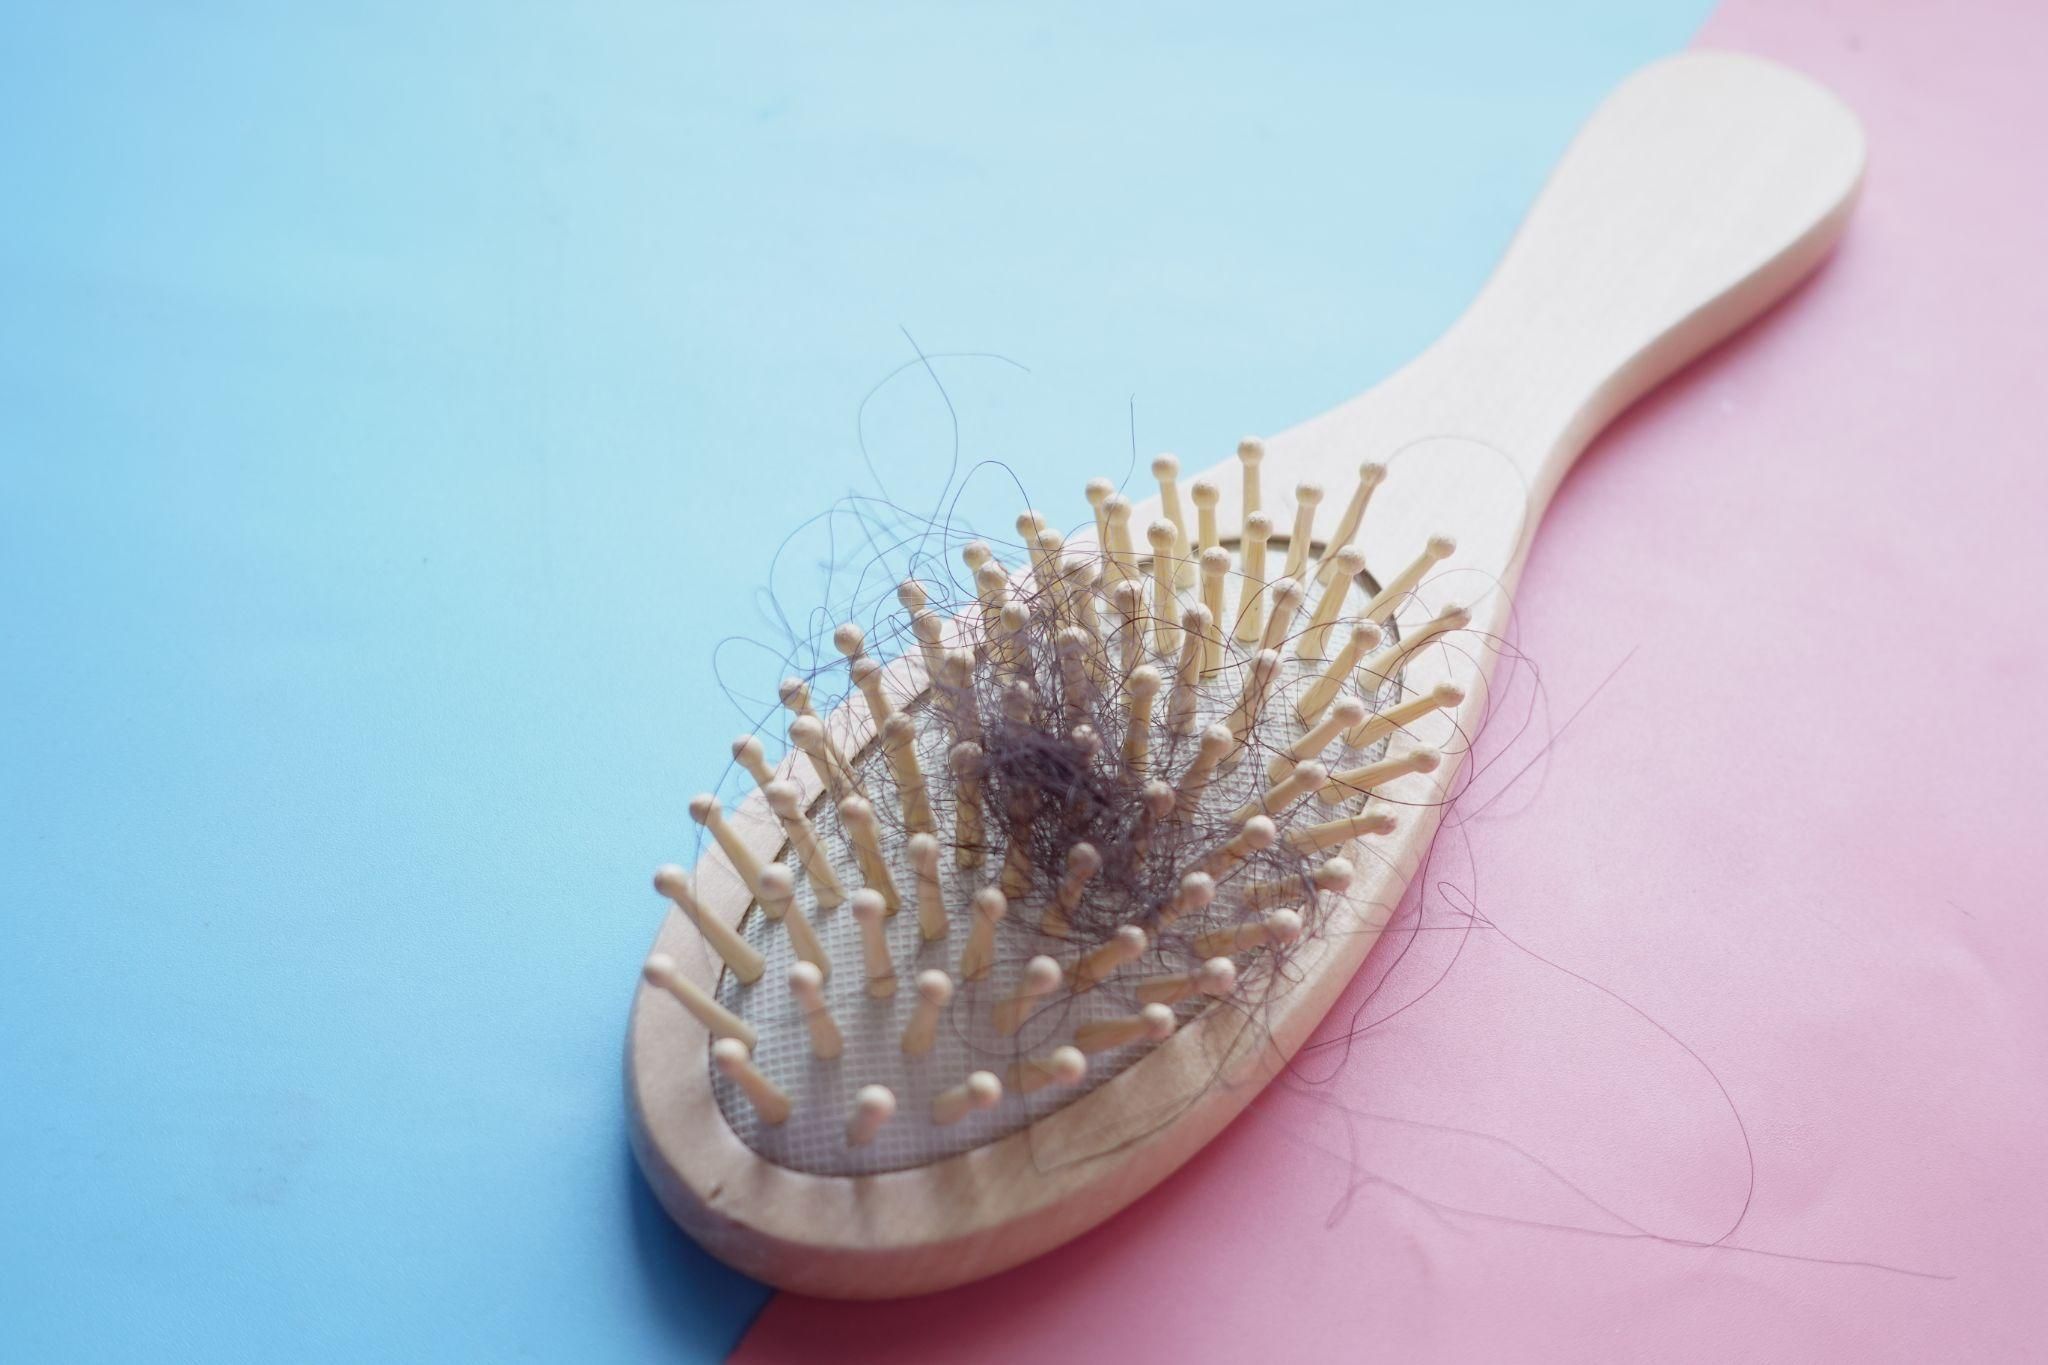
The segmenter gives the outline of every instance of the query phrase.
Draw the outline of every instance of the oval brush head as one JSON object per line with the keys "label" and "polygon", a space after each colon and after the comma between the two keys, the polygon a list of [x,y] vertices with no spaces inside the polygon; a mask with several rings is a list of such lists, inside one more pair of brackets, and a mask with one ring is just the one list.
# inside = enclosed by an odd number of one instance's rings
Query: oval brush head
{"label": "oval brush head", "polygon": [[1624,84],[1576,141],[1489,285],[1451,333],[1382,386],[1182,486],[1176,458],[1154,461],[1157,494],[1138,507],[1106,479],[1087,485],[1093,531],[1069,541],[1034,510],[1018,517],[1016,542],[962,547],[960,583],[904,582],[895,614],[833,632],[840,663],[782,684],[784,755],[749,734],[732,751],[757,788],[729,810],[710,794],[688,804],[711,844],[693,874],[665,865],[654,884],[672,903],[632,1010],[626,1081],[636,1154],[665,1207],[711,1251],[750,1274],[801,1292],[860,1298],[925,1292],[1005,1269],[1083,1232],[1154,1186],[1219,1131],[1295,1053],[1361,963],[1421,863],[1484,703],[1487,674],[1533,528],[1574,457],[1633,398],[1759,313],[1818,263],[1839,232],[1861,176],[1862,144],[1853,117],[1806,80],[1752,59],[1697,54],[1657,64]]}
{"label": "oval brush head", "polygon": [[[1296,575],[1267,582],[1217,564],[1168,519],[1148,527],[1148,556],[1069,548],[1032,513],[1020,520],[1032,543],[1012,564],[975,555],[976,596],[945,599],[943,586],[910,582],[873,636],[907,652],[882,664],[856,625],[834,632],[843,664],[785,687],[790,755],[771,769],[752,735],[735,744],[781,830],[756,849],[710,795],[690,807],[725,851],[756,904],[735,930],[703,906],[680,870],[662,868],[656,885],[690,916],[725,967],[713,989],[675,993],[715,1033],[736,1018],[748,1056],[718,1071],[713,1091],[723,1119],[749,1149],[788,1169],[838,1177],[925,1166],[1025,1128],[1103,1085],[1190,1021],[1222,1008],[1255,1017],[1298,940],[1323,931],[1330,903],[1354,880],[1344,847],[1393,824],[1396,807],[1373,792],[1438,764],[1412,730],[1464,696],[1452,686],[1409,698],[1400,677],[1411,648],[1394,625],[1407,594],[1379,591],[1350,547],[1324,557],[1346,569],[1309,593],[1314,562],[1278,541]],[[977,1103],[962,1108],[958,1089],[979,1071],[994,1077]],[[812,708],[827,693],[849,698],[827,717]],[[1417,562],[1441,560],[1451,542],[1438,537]],[[1384,472],[1368,463],[1359,484],[1368,494]],[[672,966],[656,962],[655,985],[676,981]],[[1239,640],[1239,624],[1257,612],[1257,635]]]}

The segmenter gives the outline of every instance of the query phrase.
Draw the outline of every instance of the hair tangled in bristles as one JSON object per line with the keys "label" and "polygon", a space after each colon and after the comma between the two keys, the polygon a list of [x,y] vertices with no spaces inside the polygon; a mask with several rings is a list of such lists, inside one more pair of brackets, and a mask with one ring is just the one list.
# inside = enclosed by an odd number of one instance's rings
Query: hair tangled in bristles
{"label": "hair tangled in bristles", "polygon": [[[1267,812],[1255,804],[1274,782],[1267,763],[1305,730],[1291,704],[1322,661],[1295,659],[1291,634],[1277,640],[1281,662],[1269,694],[1236,729],[1228,755],[1204,784],[1188,786],[1203,731],[1241,714],[1256,652],[1177,595],[1166,611],[1122,584],[1143,588],[1152,569],[1142,562],[1125,568],[1095,550],[1043,546],[1034,567],[1007,568],[978,540],[962,556],[977,581],[974,596],[952,597],[943,581],[904,586],[903,610],[876,615],[864,632],[840,631],[841,641],[901,641],[908,652],[880,685],[885,704],[916,719],[918,761],[931,797],[936,836],[961,867],[977,867],[1015,903],[1002,929],[1005,957],[1030,956],[1052,946],[1086,950],[1133,923],[1152,935],[1151,972],[1196,967],[1205,957],[1197,942],[1283,906],[1297,910],[1309,935],[1320,926],[1323,897],[1342,880],[1318,874],[1334,850],[1297,848],[1285,837],[1295,829],[1357,811],[1360,798],[1331,805],[1310,794]],[[850,758],[858,780],[893,842],[915,835],[880,745],[869,740]],[[1046,935],[1043,912],[1079,846],[1093,852],[1098,864],[1054,936]],[[951,754],[962,743],[977,747],[982,819],[961,821]],[[1279,969],[1290,945],[1277,939],[1240,966],[1239,997]],[[1187,915],[1182,880],[1199,871],[1215,879],[1213,902]],[[1272,821],[1269,838],[1240,838],[1257,815]],[[1272,599],[1274,589],[1246,583],[1239,595]],[[829,665],[810,680],[822,692],[835,668]],[[833,821],[829,800],[818,818]]]}

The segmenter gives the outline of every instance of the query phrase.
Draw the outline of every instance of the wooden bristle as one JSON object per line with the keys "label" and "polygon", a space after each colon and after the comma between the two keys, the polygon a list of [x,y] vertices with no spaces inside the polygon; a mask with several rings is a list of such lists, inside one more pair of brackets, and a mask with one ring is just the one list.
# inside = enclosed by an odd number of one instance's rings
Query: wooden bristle
{"label": "wooden bristle", "polygon": [[820,939],[803,910],[795,904],[793,879],[787,867],[780,863],[770,863],[762,871],[760,896],[763,910],[769,919],[779,922],[787,933],[795,956],[817,966],[822,973],[830,975],[831,964]]}
{"label": "wooden bristle", "polygon": [[1078,1084],[1087,1074],[1087,1058],[1079,1049],[1071,1046],[1061,1046],[1044,1058],[1031,1058],[1016,1063],[1010,1069],[1010,1086],[1020,1094],[1028,1095],[1048,1086]]}
{"label": "wooden bristle", "polygon": [[1136,580],[1139,575],[1129,524],[1132,513],[1131,503],[1120,495],[1112,495],[1106,502],[1104,508],[1108,531],[1110,560],[1114,574],[1121,580]]}
{"label": "wooden bristle", "polygon": [[882,1126],[895,1116],[897,1105],[895,1094],[883,1085],[871,1084],[862,1087],[856,1094],[846,1130],[846,1142],[849,1147],[859,1147],[871,1144]]}
{"label": "wooden bristle", "polygon": [[1131,837],[1132,850],[1141,858],[1149,856],[1152,839],[1161,826],[1173,815],[1177,804],[1176,790],[1161,780],[1156,778],[1146,782],[1140,790],[1140,820]]}
{"label": "wooden bristle", "polygon": [[955,745],[949,753],[949,767],[954,780],[955,816],[954,842],[956,865],[966,868],[980,865],[984,857],[985,831],[982,779],[985,767],[985,756],[980,744],[964,741]]}
{"label": "wooden bristle", "polygon": [[1002,672],[1017,679],[1028,679],[1030,666],[1029,611],[1022,603],[1010,602],[999,613],[992,656]]}
{"label": "wooden bristle", "polygon": [[807,1027],[813,1055],[824,1060],[836,1059],[843,1052],[843,1036],[828,1007],[823,990],[824,975],[816,965],[807,961],[798,961],[790,966],[787,979],[791,996]]}
{"label": "wooden bristle", "polygon": [[805,755],[824,788],[838,800],[855,793],[856,787],[849,765],[829,736],[821,720],[814,714],[804,714],[797,717],[789,726],[788,736],[792,745]]}
{"label": "wooden bristle", "polygon": [[850,666],[852,680],[863,696],[873,722],[878,730],[896,714],[883,689],[884,668],[871,657],[863,655],[852,660]]}
{"label": "wooden bristle", "polygon": [[708,945],[743,984],[750,984],[759,979],[765,967],[765,959],[737,931],[701,904],[685,871],[679,866],[666,864],[656,869],[653,878],[654,889],[671,901],[698,931]]}
{"label": "wooden bristle", "polygon": [[1039,585],[1053,604],[1064,610],[1068,597],[1069,582],[1064,554],[1065,539],[1058,530],[1047,528],[1040,531],[1035,538],[1038,554]]}
{"label": "wooden bristle", "polygon": [[1331,774],[1319,793],[1319,799],[1327,804],[1339,804],[1356,796],[1370,793],[1385,783],[1409,774],[1432,772],[1441,764],[1441,753],[1433,747],[1419,746],[1401,755],[1388,757],[1378,762]]}
{"label": "wooden bristle", "polygon": [[791,1111],[791,1103],[786,1095],[753,1065],[749,1056],[751,1048],[735,1038],[720,1038],[711,1048],[713,1063],[721,1073],[733,1081],[754,1109],[763,1123],[773,1126],[785,1122]]}
{"label": "wooden bristle", "polygon": [[906,1055],[920,1056],[928,1054],[934,1045],[940,1016],[953,997],[953,982],[942,970],[928,969],[919,973],[916,979],[918,1001],[902,1036],[901,1049]]}
{"label": "wooden bristle", "polygon": [[1355,696],[1342,697],[1308,730],[1297,740],[1269,761],[1267,772],[1271,781],[1278,782],[1302,762],[1319,757],[1336,739],[1340,733],[1362,723],[1369,712],[1364,700]]}
{"label": "wooden bristle", "polygon": [[972,1072],[964,1082],[941,1093],[933,1099],[932,1120],[935,1125],[946,1126],[959,1122],[973,1112],[993,1109],[1002,1100],[1003,1088],[1000,1078],[990,1071]]}
{"label": "wooden bristle", "polygon": [[1101,869],[1103,860],[1097,848],[1082,841],[1072,846],[1068,852],[1063,876],[1045,913],[1040,926],[1043,932],[1054,937],[1066,937],[1070,929],[1072,916],[1085,892],[1087,884]]}
{"label": "wooden bristle", "polygon": [[935,703],[957,741],[978,742],[981,736],[980,720],[970,688],[973,662],[971,654],[965,650],[942,651],[935,665]]}
{"label": "wooden bristle", "polygon": [[1178,808],[1185,812],[1194,810],[1223,760],[1232,751],[1235,742],[1231,730],[1223,724],[1212,724],[1203,731],[1195,757],[1183,774],[1176,792]]}
{"label": "wooden bristle", "polygon": [[1011,680],[1003,691],[1001,702],[1002,711],[1005,721],[1019,725],[1032,725],[1038,723],[1038,699],[1029,679],[1019,679]]}
{"label": "wooden bristle", "polygon": [[1191,585],[1193,572],[1191,553],[1192,540],[1179,495],[1177,482],[1181,464],[1172,454],[1162,454],[1154,459],[1151,468],[1160,490],[1161,508],[1165,518],[1173,526],[1176,539],[1169,552],[1174,561],[1175,582],[1182,587]]}
{"label": "wooden bristle", "polygon": [[1201,869],[1213,877],[1221,877],[1240,862],[1256,853],[1272,846],[1278,837],[1277,827],[1268,816],[1256,815],[1247,820],[1237,834],[1210,854],[1203,862]]}
{"label": "wooden bristle", "polygon": [[1464,629],[1470,622],[1470,613],[1465,607],[1456,606],[1446,608],[1419,630],[1409,633],[1392,649],[1370,659],[1361,667],[1364,686],[1375,693],[1382,684],[1397,677],[1403,665],[1424,646],[1448,633]]}
{"label": "wooden bristle", "polygon": [[1170,734],[1185,735],[1194,733],[1198,718],[1199,694],[1198,690],[1206,639],[1211,628],[1212,617],[1205,607],[1191,606],[1183,613],[1181,647],[1167,709],[1166,729]]}
{"label": "wooden bristle", "polygon": [[1305,659],[1319,659],[1327,656],[1328,637],[1352,589],[1355,577],[1364,567],[1363,553],[1354,547],[1347,547],[1336,555],[1334,561],[1339,570],[1327,583],[1297,643],[1298,656]]}
{"label": "wooden bristle", "polygon": [[1323,559],[1316,576],[1318,582],[1327,584],[1343,570],[1335,563],[1335,557],[1353,544],[1373,493],[1386,476],[1386,466],[1373,462],[1368,462],[1360,465],[1358,481],[1336,528],[1327,542]]}
{"label": "wooden bristle", "polygon": [[757,787],[765,787],[776,778],[766,761],[765,748],[757,736],[749,734],[737,737],[731,746],[734,758],[756,783]]}
{"label": "wooden bristle", "polygon": [[643,967],[643,978],[649,984],[666,992],[702,1023],[714,1038],[735,1040],[750,1050],[758,1039],[755,1030],[743,1020],[716,1002],[710,994],[683,975],[672,957],[659,953],[648,956]]}
{"label": "wooden bristle", "polygon": [[1304,725],[1313,725],[1350,679],[1359,662],[1380,643],[1382,636],[1380,628],[1368,622],[1360,624],[1350,631],[1346,641],[1324,671],[1305,691],[1296,708],[1297,717]]}
{"label": "wooden bristle", "polygon": [[1162,682],[1159,672],[1151,665],[1140,666],[1131,673],[1126,686],[1126,698],[1129,706],[1128,723],[1124,744],[1124,757],[1134,775],[1143,777],[1148,767],[1152,704]]}
{"label": "wooden bristle", "polygon": [[970,578],[977,576],[984,565],[994,562],[995,557],[992,549],[985,541],[973,540],[964,545],[960,552],[961,558],[968,571]]}
{"label": "wooden bristle", "polygon": [[1267,649],[1255,656],[1248,668],[1245,686],[1237,705],[1224,722],[1235,744],[1242,745],[1259,720],[1281,665],[1281,659],[1277,651]]}
{"label": "wooden bristle", "polygon": [[887,909],[880,894],[868,887],[853,893],[851,900],[851,912],[860,928],[868,995],[875,998],[887,998],[894,995],[897,987],[896,976],[886,937]]}
{"label": "wooden bristle", "polygon": [[1303,482],[1296,487],[1296,505],[1287,558],[1282,573],[1283,578],[1303,579],[1309,563],[1315,514],[1324,495],[1322,485],[1311,482]]}
{"label": "wooden bristle", "polygon": [[1093,655],[1098,643],[1082,628],[1075,626],[1060,630],[1055,641],[1055,649],[1060,667],[1063,698],[1069,718],[1076,721],[1091,713],[1096,693]]}
{"label": "wooden bristle", "polygon": [[1004,1036],[1016,1034],[1039,1000],[1058,988],[1063,980],[1059,963],[1051,957],[1040,955],[1028,961],[1013,993],[995,1006],[992,1022],[996,1032]]}
{"label": "wooden bristle", "polygon": [[937,614],[928,610],[913,613],[910,622],[912,633],[919,645],[927,677],[939,677],[940,662],[945,652],[946,624]]}
{"label": "wooden bristle", "polygon": [[1287,845],[1297,853],[1310,854],[1337,847],[1353,839],[1391,832],[1397,824],[1391,812],[1370,811],[1361,814],[1345,817],[1290,831],[1286,838]]}
{"label": "wooden bristle", "polygon": [[908,716],[899,713],[889,717],[887,723],[881,726],[881,736],[888,765],[898,791],[904,828],[914,832],[931,832],[937,828],[928,792],[915,753],[916,725]]}
{"label": "wooden bristle", "polygon": [[1070,988],[1077,992],[1087,989],[1107,978],[1124,965],[1137,959],[1148,947],[1148,938],[1143,929],[1135,925],[1123,925],[1107,941],[1081,958],[1069,971]]}
{"label": "wooden bristle", "polygon": [[1097,594],[1103,571],[1099,559],[1091,559],[1079,561],[1069,560],[1070,603],[1073,614],[1079,625],[1093,637],[1100,637],[1101,625],[1097,607]]}
{"label": "wooden bristle", "polygon": [[1004,608],[1010,605],[1009,575],[1000,564],[991,561],[976,572],[975,579],[984,640],[994,639],[999,632],[999,624]]}
{"label": "wooden bristle", "polygon": [[1211,627],[1204,632],[1202,669],[1205,674],[1216,672],[1222,666],[1223,628],[1225,605],[1225,579],[1230,566],[1230,556],[1227,550],[1212,546],[1202,552],[1200,568],[1202,604],[1211,617]]}
{"label": "wooden bristle", "polygon": [[1298,579],[1290,575],[1280,579],[1271,590],[1271,613],[1259,641],[1261,651],[1281,649],[1306,597],[1306,589]]}
{"label": "wooden bristle", "polygon": [[[1240,441],[1237,448],[1237,455],[1242,468],[1242,512],[1246,519],[1262,510],[1260,469],[1265,453],[1263,443],[1257,439],[1248,437]],[[1243,533],[1243,538],[1247,543],[1252,538],[1248,522]]]}
{"label": "wooden bristle", "polygon": [[1305,904],[1316,894],[1327,892],[1340,893],[1348,888],[1355,875],[1354,865],[1346,858],[1332,856],[1307,875],[1297,874],[1261,882],[1246,883],[1241,889],[1240,896],[1246,907],[1263,910]]}
{"label": "wooden bristle", "polygon": [[1204,934],[1194,941],[1193,952],[1203,956],[1228,956],[1247,952],[1266,946],[1286,946],[1298,940],[1303,930],[1302,916],[1291,910],[1275,910],[1260,920]]}
{"label": "wooden bristle", "polygon": [[1179,642],[1178,606],[1175,588],[1176,566],[1174,551],[1177,541],[1177,529],[1169,522],[1157,519],[1147,527],[1148,544],[1152,552],[1153,572],[1152,620],[1154,651],[1163,656],[1170,656],[1177,650]]}
{"label": "wooden bristle", "polygon": [[801,679],[790,677],[779,683],[778,694],[783,705],[795,715],[815,717],[816,713],[811,704],[809,685]]}
{"label": "wooden bristle", "polygon": [[1316,894],[1326,892],[1340,893],[1348,888],[1354,876],[1354,868],[1348,859],[1333,856],[1308,875],[1297,874],[1243,885],[1239,893],[1240,900],[1248,909],[1263,910],[1304,905]]}
{"label": "wooden bristle", "polygon": [[1009,827],[1003,864],[998,877],[998,884],[1004,896],[1021,898],[1027,894],[1035,879],[1035,869],[1031,855],[1031,826],[1038,810],[1039,798],[1036,792],[1014,788],[1010,794],[1008,816]]}
{"label": "wooden bristle", "polygon": [[1263,634],[1267,607],[1266,563],[1271,525],[1264,513],[1252,513],[1245,518],[1244,537],[1240,545],[1241,573],[1239,614],[1234,634],[1238,641],[1248,644],[1258,641]]}
{"label": "wooden bristle", "polygon": [[1038,511],[1028,509],[1018,515],[1015,523],[1020,544],[1024,547],[1029,562],[1035,576],[1040,583],[1044,582],[1046,574],[1038,539],[1041,532],[1048,528],[1045,519]]}
{"label": "wooden bristle", "polygon": [[1400,604],[1420,583],[1432,567],[1455,552],[1457,542],[1448,536],[1436,536],[1429,540],[1420,554],[1405,568],[1384,586],[1368,605],[1364,613],[1366,618],[1382,625],[1393,616]]}
{"label": "wooden bristle", "polygon": [[1093,513],[1098,554],[1107,557],[1110,547],[1107,516],[1105,506],[1109,498],[1115,494],[1115,483],[1105,478],[1095,478],[1086,484],[1085,495]]}
{"label": "wooden bristle", "polygon": [[1310,760],[1298,765],[1288,774],[1259,796],[1241,806],[1225,818],[1228,823],[1242,823],[1258,815],[1276,815],[1284,812],[1298,800],[1320,790],[1329,779],[1328,771],[1320,761]]}
{"label": "wooden bristle", "polygon": [[1134,993],[1141,1003],[1175,1004],[1198,992],[1213,997],[1229,996],[1235,989],[1237,976],[1235,965],[1229,957],[1211,957],[1194,969],[1145,978],[1134,983]]}
{"label": "wooden bristle", "polygon": [[710,832],[743,882],[757,898],[760,892],[761,861],[726,820],[716,797],[707,793],[693,798],[689,806],[690,817]]}
{"label": "wooden bristle", "polygon": [[815,829],[802,810],[800,789],[793,782],[777,781],[763,788],[764,795],[782,825],[785,834],[805,868],[816,904],[822,909],[832,909],[845,900],[845,889],[816,836]]}
{"label": "wooden bristle", "polygon": [[1438,685],[1429,693],[1362,720],[1346,734],[1345,741],[1350,747],[1363,748],[1437,711],[1454,707],[1462,703],[1466,694],[1460,686],[1446,682]]}
{"label": "wooden bristle", "polygon": [[1205,478],[1198,478],[1190,484],[1190,497],[1196,510],[1195,553],[1205,557],[1207,551],[1220,545],[1216,514],[1216,508],[1220,498],[1220,491],[1215,483]]}
{"label": "wooden bristle", "polygon": [[994,966],[996,929],[1007,913],[1008,899],[999,888],[986,887],[977,891],[972,899],[972,924],[959,961],[959,976],[964,981],[972,981],[986,975]]}
{"label": "wooden bristle", "polygon": [[1203,871],[1194,871],[1183,876],[1173,899],[1161,909],[1158,920],[1159,926],[1163,929],[1186,915],[1199,913],[1213,903],[1215,895],[1215,882],[1213,877]]}
{"label": "wooden bristle", "polygon": [[841,824],[851,842],[867,888],[877,893],[889,914],[893,915],[901,907],[902,899],[882,849],[879,825],[872,805],[864,797],[850,796],[839,802],[837,808]]}
{"label": "wooden bristle", "polygon": [[1153,1043],[1163,1042],[1174,1033],[1176,1019],[1172,1009],[1163,1003],[1146,1004],[1138,1013],[1114,1018],[1093,1020],[1079,1025],[1075,1031],[1075,1045],[1085,1053],[1097,1053],[1112,1050],[1140,1040]]}
{"label": "wooden bristle", "polygon": [[1119,620],[1115,632],[1119,647],[1120,675],[1125,677],[1142,662],[1144,651],[1143,624],[1143,591],[1137,582],[1126,581],[1118,584],[1111,592],[1111,601]]}
{"label": "wooden bristle", "polygon": [[927,943],[946,937],[949,930],[949,919],[939,872],[939,842],[932,834],[922,832],[911,835],[906,844],[916,882],[920,935]]}

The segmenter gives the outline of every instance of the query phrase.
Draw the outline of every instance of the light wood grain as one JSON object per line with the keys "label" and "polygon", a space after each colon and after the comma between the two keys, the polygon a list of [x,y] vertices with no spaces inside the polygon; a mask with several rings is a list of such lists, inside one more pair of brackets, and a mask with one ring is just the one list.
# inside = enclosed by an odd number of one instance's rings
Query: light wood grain
{"label": "light wood grain", "polygon": [[[1357,400],[1265,440],[1258,478],[1266,491],[1310,483],[1348,489],[1362,461],[1387,466],[1355,539],[1376,578],[1389,578],[1441,533],[1456,537],[1457,552],[1424,576],[1401,620],[1412,628],[1450,604],[1471,610],[1471,628],[1449,639],[1476,642],[1499,630],[1535,525],[1573,460],[1600,429],[1647,389],[1763,312],[1817,265],[1838,235],[1860,183],[1864,145],[1854,117],[1812,82],[1756,58],[1694,53],[1647,67],[1611,95],[1571,147],[1494,276],[1462,319],[1418,360]],[[1349,851],[1357,872],[1320,929],[1295,949],[1296,980],[1253,1018],[1234,1010],[1210,1010],[1099,1088],[1024,1131],[922,1168],[856,1178],[806,1175],[767,1163],[743,1145],[721,1117],[710,1086],[705,1023],[646,986],[633,1001],[625,1079],[636,1153],[663,1205],[714,1254],[754,1276],[800,1293],[874,1298],[926,1292],[990,1274],[1047,1251],[1115,1213],[1162,1180],[1225,1126],[1302,1043],[1362,962],[1426,851],[1469,735],[1484,715],[1491,650],[1435,644],[1409,657],[1403,679],[1411,696],[1443,687],[1461,700],[1414,716],[1409,737],[1444,754],[1436,771],[1406,773],[1383,790],[1405,813],[1400,832]],[[752,896],[723,847],[700,862],[695,889],[705,912],[737,923]],[[666,919],[655,947],[708,992],[721,965],[679,911]],[[1242,524],[1244,479],[1233,458],[1203,472],[1202,515],[1225,527]],[[763,863],[777,854],[783,830],[756,791],[728,816],[730,829]],[[1106,498],[1105,524],[1126,577],[1142,572],[1125,539],[1130,520],[1147,526],[1163,509]],[[916,691],[924,664],[914,657],[889,666],[913,670],[889,687],[898,698]],[[841,707],[833,726],[871,729],[872,717]],[[815,797],[818,775],[791,765],[786,776]]]}

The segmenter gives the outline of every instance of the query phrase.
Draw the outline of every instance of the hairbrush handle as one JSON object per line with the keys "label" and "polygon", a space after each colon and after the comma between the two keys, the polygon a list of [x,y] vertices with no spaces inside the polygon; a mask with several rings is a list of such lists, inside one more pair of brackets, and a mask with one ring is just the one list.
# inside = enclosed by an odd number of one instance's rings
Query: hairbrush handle
{"label": "hairbrush handle", "polygon": [[[1822,86],[1774,63],[1734,54],[1691,53],[1660,61],[1631,76],[1601,105],[1570,146],[1490,280],[1468,310],[1435,345],[1375,389],[1266,442],[1265,475],[1269,501],[1304,480],[1345,487],[1362,459],[1432,461],[1428,445],[1485,447],[1509,466],[1496,474],[1513,482],[1514,533],[1483,567],[1510,572],[1535,520],[1576,456],[1607,423],[1652,386],[1759,315],[1815,268],[1840,235],[1861,180],[1865,142],[1855,117]],[[1383,498],[1442,503],[1443,489],[1420,486],[1390,478]],[[1232,476],[1221,473],[1226,502],[1235,502]]]}
{"label": "hairbrush handle", "polygon": [[1698,53],[1658,62],[1627,80],[1602,105],[1568,150],[1480,297],[1427,360],[1461,385],[1508,394],[1495,419],[1512,423],[1520,440],[1511,449],[1553,480],[1594,434],[1647,390],[1766,310],[1816,267],[1839,237],[1861,182],[1865,144],[1856,118],[1830,93],[1805,77],[1757,58]]}

